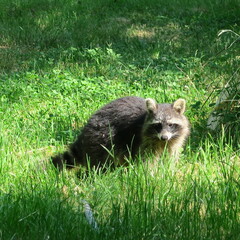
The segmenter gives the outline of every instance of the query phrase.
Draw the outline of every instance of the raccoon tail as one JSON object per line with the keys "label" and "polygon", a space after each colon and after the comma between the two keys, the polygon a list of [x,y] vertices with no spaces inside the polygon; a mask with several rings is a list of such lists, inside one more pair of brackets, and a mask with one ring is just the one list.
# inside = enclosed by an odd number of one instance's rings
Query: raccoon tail
{"label": "raccoon tail", "polygon": [[64,165],[66,165],[67,168],[73,168],[75,165],[75,160],[73,156],[72,156],[70,152],[67,151],[62,154],[57,155],[53,157],[52,158],[52,162],[54,166],[60,170],[62,170]]}

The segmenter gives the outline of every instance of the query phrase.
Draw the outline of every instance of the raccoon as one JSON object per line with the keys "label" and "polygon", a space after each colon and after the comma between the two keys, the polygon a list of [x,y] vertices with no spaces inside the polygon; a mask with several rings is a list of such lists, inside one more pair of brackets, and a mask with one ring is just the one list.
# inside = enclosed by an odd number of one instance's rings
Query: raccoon
{"label": "raccoon", "polygon": [[165,103],[160,105],[153,99],[149,98],[145,99],[140,97],[128,96],[113,101],[103,107],[90,117],[87,123],[83,128],[76,141],[70,145],[68,151],[65,152],[52,158],[52,162],[57,168],[62,169],[64,164],[69,168],[79,165],[92,168],[97,168],[111,165],[116,166],[123,165],[127,165],[127,159],[131,158],[135,160],[137,155],[143,155],[146,153],[153,153],[157,160],[165,149],[173,156],[177,158],[180,150],[190,133],[190,128],[188,119],[184,115],[186,103],[184,99],[178,99],[172,104]]}

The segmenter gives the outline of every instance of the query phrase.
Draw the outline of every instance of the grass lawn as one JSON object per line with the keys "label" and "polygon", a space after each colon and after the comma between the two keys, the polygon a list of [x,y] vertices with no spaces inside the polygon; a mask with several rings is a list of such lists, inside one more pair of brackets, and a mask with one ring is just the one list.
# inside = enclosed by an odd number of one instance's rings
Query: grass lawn
{"label": "grass lawn", "polygon": [[[55,1],[51,0],[1,0],[0,5],[0,240],[96,239],[217,240],[240,240],[240,143],[237,125],[235,135],[229,137],[227,133],[211,133],[206,127],[206,122],[221,88],[231,79],[239,77],[240,54],[239,41],[231,45],[237,37],[229,31],[217,37],[219,30],[228,29],[240,34],[240,4],[238,0],[194,0],[169,1],[157,0],[64,0]],[[187,102],[187,114],[192,126],[191,135],[177,165],[167,159],[159,162],[159,167],[150,172],[147,164],[132,164],[126,169],[121,168],[104,173],[92,171],[88,177],[77,178],[75,171],[64,171],[59,174],[50,163],[51,156],[64,150],[76,137],[89,116],[103,105],[114,99],[130,95],[155,98],[159,102],[172,102],[178,98],[185,98]],[[88,205],[84,201],[88,201],[97,224],[97,229],[87,221],[85,214]]]}

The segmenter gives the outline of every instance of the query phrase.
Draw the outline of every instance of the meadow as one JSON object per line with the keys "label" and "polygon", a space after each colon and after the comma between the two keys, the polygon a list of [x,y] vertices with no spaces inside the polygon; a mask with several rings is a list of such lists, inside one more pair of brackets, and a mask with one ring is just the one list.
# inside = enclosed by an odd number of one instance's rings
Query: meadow
{"label": "meadow", "polygon": [[[38,0],[0,0],[0,7],[0,236],[0,240],[95,239],[218,240],[240,240],[240,160],[239,121],[235,123],[234,134],[223,130],[212,133],[205,125],[220,91],[230,79],[239,78],[240,49],[234,33],[228,31],[218,37],[219,30],[229,29],[240,34],[240,4],[238,0],[168,0],[79,0]],[[172,102],[178,98],[185,98],[187,102],[186,114],[191,122],[192,132],[177,165],[169,159],[160,160],[154,172],[150,171],[147,164],[131,164],[125,169],[121,168],[103,173],[99,171],[91,171],[88,175],[78,178],[75,171],[63,171],[59,173],[52,165],[50,161],[51,156],[66,149],[67,145],[75,139],[91,114],[105,104],[114,99],[129,95],[154,98],[159,102]],[[86,216],[87,205],[85,201],[89,204],[97,226],[88,222]],[[150,162],[151,156],[143,161]]]}

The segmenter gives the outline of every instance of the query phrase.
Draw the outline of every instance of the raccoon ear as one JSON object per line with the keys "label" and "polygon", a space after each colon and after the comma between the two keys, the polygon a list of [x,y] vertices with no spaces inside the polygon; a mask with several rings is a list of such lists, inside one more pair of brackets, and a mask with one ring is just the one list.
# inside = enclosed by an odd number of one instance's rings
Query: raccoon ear
{"label": "raccoon ear", "polygon": [[186,106],[186,101],[183,99],[180,99],[176,100],[173,104],[173,106],[174,110],[180,114],[183,114],[185,112]]}
{"label": "raccoon ear", "polygon": [[155,100],[150,98],[148,98],[145,100],[146,104],[146,105],[148,112],[153,114],[156,113],[157,109],[157,104]]}

